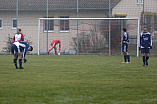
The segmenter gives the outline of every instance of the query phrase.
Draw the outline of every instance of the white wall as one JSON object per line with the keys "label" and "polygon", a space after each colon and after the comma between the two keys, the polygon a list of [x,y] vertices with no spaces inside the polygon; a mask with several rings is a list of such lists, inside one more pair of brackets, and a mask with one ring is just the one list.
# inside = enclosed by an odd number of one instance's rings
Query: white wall
{"label": "white wall", "polygon": [[[22,29],[22,32],[25,36],[25,40],[28,39],[31,41],[32,41],[32,45],[34,48],[33,52],[37,52],[38,46],[38,18],[43,18],[43,16],[46,16],[46,12],[20,12],[19,10],[19,17],[18,15],[19,20],[18,25],[19,25],[18,27]],[[7,39],[7,37],[9,33],[12,38],[16,32],[16,29],[12,29],[12,18],[16,18],[16,12],[0,12],[0,18],[2,18],[3,22],[3,26],[1,30],[0,31],[0,38],[2,41],[0,41],[0,54],[1,52],[3,47],[5,46],[6,42],[3,41]],[[54,32],[49,33],[49,47],[50,49],[50,44],[52,40],[56,39],[60,39],[62,42],[62,49],[67,50],[65,49],[69,49],[69,45],[72,41],[72,37],[76,37],[76,30],[70,30],[70,32],[66,33],[60,33],[59,30],[58,26],[54,26]],[[94,12],[90,11],[91,12],[80,12],[79,15],[80,19],[82,17],[90,18],[88,17],[96,18],[101,17],[105,17],[105,15],[104,11],[98,11]],[[49,15],[53,15],[55,17],[53,18],[57,18],[61,15],[69,15],[71,19],[72,18],[76,17],[76,12],[49,12]],[[43,22],[41,25],[41,31],[40,31],[43,36],[41,39],[41,42],[43,39],[42,45],[48,44],[46,42],[46,33],[43,32]],[[56,24],[54,25],[58,25],[58,21],[54,23]],[[71,25],[74,23],[70,22],[70,26]],[[76,24],[76,21],[75,22]]]}

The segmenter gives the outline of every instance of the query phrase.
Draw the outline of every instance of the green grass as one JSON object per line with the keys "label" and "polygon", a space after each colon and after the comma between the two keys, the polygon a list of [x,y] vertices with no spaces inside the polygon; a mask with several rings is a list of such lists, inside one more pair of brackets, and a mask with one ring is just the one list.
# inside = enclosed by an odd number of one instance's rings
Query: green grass
{"label": "green grass", "polygon": [[157,69],[156,65],[157,57],[150,57],[149,63],[149,67],[142,67],[142,57],[131,57],[131,64],[122,64],[123,58],[122,56],[102,56],[82,55],[78,56],[72,55],[71,56],[67,55],[56,56],[52,55],[39,55],[41,56],[33,55],[27,55],[26,58],[28,60],[27,63],[23,64],[24,70],[15,69],[13,63],[13,55],[0,55],[0,104],[157,104]]}

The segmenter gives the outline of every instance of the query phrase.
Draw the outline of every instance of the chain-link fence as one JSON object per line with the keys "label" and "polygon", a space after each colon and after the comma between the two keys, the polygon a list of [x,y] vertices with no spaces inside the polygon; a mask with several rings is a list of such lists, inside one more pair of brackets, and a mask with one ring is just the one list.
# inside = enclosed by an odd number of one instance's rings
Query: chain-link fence
{"label": "chain-link fence", "polygon": [[[140,26],[140,24],[139,19],[134,18],[130,19],[126,18],[112,18],[112,20],[108,18],[96,18],[98,19],[92,18],[49,18],[49,20],[48,20],[44,18],[40,18],[39,21],[40,22],[39,27],[39,54],[45,54],[47,53],[47,40],[48,42],[49,44],[49,49],[51,46],[50,44],[53,39],[60,39],[62,44],[62,49],[61,53],[64,54],[102,54],[109,55],[110,52],[112,56],[113,55],[120,55],[122,51],[121,50],[121,45],[122,41],[121,41],[123,34],[122,30],[125,26],[127,29],[128,34],[129,32],[130,37],[130,41],[129,45],[130,55],[132,55],[136,56],[137,54],[137,33],[139,36],[138,30]],[[49,36],[48,41],[47,39],[46,34],[47,33],[43,33],[44,29],[46,28],[42,28],[46,25],[44,25],[47,21],[52,22],[54,26],[53,25],[55,31],[53,33],[49,34]],[[64,26],[60,26],[61,23],[65,23]],[[54,51],[51,52],[54,54]],[[50,31],[53,31],[53,27],[52,30]],[[110,25],[110,30],[109,28]]]}
{"label": "chain-link fence", "polygon": [[[152,55],[156,55],[157,35],[157,0],[30,0],[0,0],[0,37],[2,41],[0,43],[0,54],[5,54],[10,53],[10,44],[12,44],[12,39],[16,31],[16,27],[21,28],[24,35],[24,40],[31,44],[34,47],[33,54],[37,54],[38,48],[38,19],[41,18],[78,18],[76,17],[83,18],[108,18],[111,13],[111,17],[120,18],[141,18],[141,27],[147,26],[148,30],[152,35],[153,43],[153,48],[151,51]],[[77,25],[71,24],[71,22],[63,21],[53,22],[55,21],[48,21],[48,29],[46,21],[42,23],[41,31],[44,36],[40,39],[43,40],[41,46],[50,48],[50,44],[52,40],[57,39],[62,40],[62,48],[61,50],[67,53],[70,45],[69,44],[73,41],[77,41],[75,36],[77,32],[70,29],[75,29],[75,30],[79,29],[79,42],[84,42],[79,44],[84,44],[87,46],[83,48],[79,47],[79,52],[84,54],[89,53],[101,53],[107,54],[109,52],[107,44],[108,40],[103,41],[103,39],[108,39],[109,34],[110,32],[111,38],[111,55],[120,55],[121,51],[121,36],[120,38],[121,32],[121,21],[117,21],[111,26],[111,30],[109,31],[109,23],[106,21],[101,21],[103,25],[92,27],[96,29],[92,29],[90,30],[86,23],[80,21],[79,24],[86,24],[80,26],[84,26],[77,28]],[[127,28],[130,36],[131,41],[129,49],[135,50],[135,52],[131,52],[133,56],[136,52],[136,42],[137,32],[133,32],[137,29],[134,21],[129,22],[129,20],[124,22],[123,26]],[[105,34],[102,38],[96,36],[99,34],[94,32],[98,30],[98,26],[101,31],[103,31],[105,27]],[[99,40],[100,43],[93,46],[95,40]],[[114,41],[118,39],[118,43]],[[131,25],[125,25],[129,23]],[[84,53],[83,50],[87,50]],[[87,31],[88,29],[88,35],[86,31]],[[43,49],[47,50],[46,48]]]}

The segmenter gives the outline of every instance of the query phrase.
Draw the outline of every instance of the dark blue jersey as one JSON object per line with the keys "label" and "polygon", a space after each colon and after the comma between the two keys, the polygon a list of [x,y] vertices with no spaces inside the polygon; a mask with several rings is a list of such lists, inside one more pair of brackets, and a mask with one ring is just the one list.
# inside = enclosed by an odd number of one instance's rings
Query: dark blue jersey
{"label": "dark blue jersey", "polygon": [[140,43],[139,43],[141,48],[150,48],[151,45],[152,47],[151,34],[149,32],[143,33],[143,31],[140,35]]}
{"label": "dark blue jersey", "polygon": [[127,32],[126,31],[123,35],[122,43],[125,44],[127,44],[129,41],[129,36]]}
{"label": "dark blue jersey", "polygon": [[29,48],[29,44],[25,42],[21,41],[19,42],[14,42],[13,44],[17,47],[18,51],[18,53],[24,52],[23,53],[23,59],[25,59],[25,56]]}

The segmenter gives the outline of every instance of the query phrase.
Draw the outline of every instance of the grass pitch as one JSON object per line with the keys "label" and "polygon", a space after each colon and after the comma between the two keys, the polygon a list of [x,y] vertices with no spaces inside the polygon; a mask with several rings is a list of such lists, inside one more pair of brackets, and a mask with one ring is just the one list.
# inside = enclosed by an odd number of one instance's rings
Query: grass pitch
{"label": "grass pitch", "polygon": [[145,67],[142,66],[142,57],[131,57],[131,64],[122,64],[123,58],[122,56],[103,56],[81,55],[78,56],[74,55],[69,56],[67,55],[56,56],[52,55],[39,55],[41,56],[33,55],[27,55],[26,58],[28,60],[27,63],[23,64],[24,70],[15,69],[13,63],[13,55],[0,55],[0,104],[157,104],[157,69],[156,65],[157,57],[150,57],[149,66]]}

